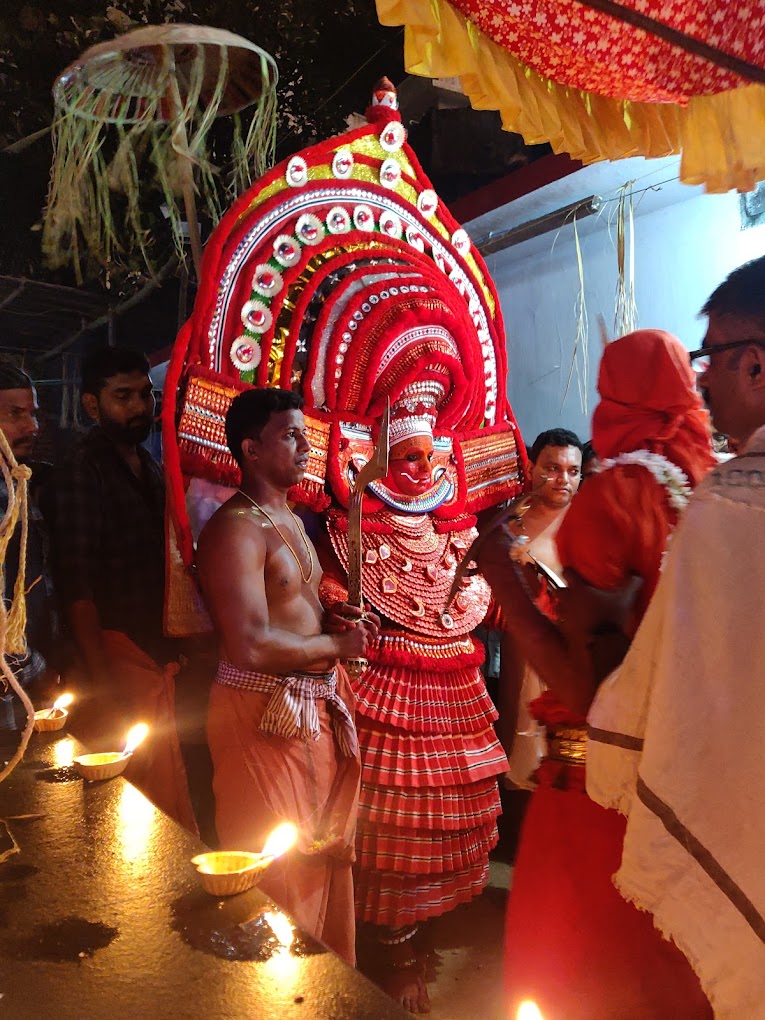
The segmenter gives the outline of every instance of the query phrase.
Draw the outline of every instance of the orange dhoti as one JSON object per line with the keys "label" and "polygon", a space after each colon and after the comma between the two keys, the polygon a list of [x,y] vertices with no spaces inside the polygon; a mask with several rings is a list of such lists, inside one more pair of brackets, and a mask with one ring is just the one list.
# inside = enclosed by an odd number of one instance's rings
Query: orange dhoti
{"label": "orange dhoti", "polygon": [[[125,777],[159,808],[196,836],[198,831],[189,793],[175,720],[175,676],[179,667],[174,661],[161,666],[123,633],[116,631],[103,631],[103,648],[109,664],[110,676],[100,680],[98,689],[79,692],[75,708],[72,712],[72,732],[84,742],[90,752],[122,750],[128,730],[141,721],[149,726],[149,735],[132,757],[124,773]],[[76,667],[66,683],[82,690]]]}
{"label": "orange dhoti", "polygon": [[[351,963],[355,963],[355,938],[352,869],[360,768],[357,747],[352,722],[353,700],[345,673],[336,669],[335,697],[326,697],[318,678],[297,677],[307,691],[314,683],[317,696],[304,709],[314,715],[310,731],[303,729],[283,709],[295,677],[271,677],[241,672],[242,683],[237,682],[237,671],[223,663],[209,700],[208,735],[213,762],[217,829],[222,848],[260,852],[271,829],[285,820],[297,825],[300,835],[297,847],[271,865],[260,885],[299,925]],[[255,677],[261,682],[248,690],[247,677]]]}

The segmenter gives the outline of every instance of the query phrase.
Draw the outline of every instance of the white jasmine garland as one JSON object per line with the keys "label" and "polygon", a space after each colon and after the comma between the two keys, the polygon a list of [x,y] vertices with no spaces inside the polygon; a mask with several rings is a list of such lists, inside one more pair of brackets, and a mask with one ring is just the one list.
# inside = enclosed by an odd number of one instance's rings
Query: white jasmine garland
{"label": "white jasmine garland", "polygon": [[620,455],[602,462],[602,471],[620,465],[637,464],[647,469],[659,483],[666,489],[669,502],[672,508],[680,513],[685,510],[691,495],[691,488],[687,477],[682,470],[662,455],[643,450],[637,450]]}

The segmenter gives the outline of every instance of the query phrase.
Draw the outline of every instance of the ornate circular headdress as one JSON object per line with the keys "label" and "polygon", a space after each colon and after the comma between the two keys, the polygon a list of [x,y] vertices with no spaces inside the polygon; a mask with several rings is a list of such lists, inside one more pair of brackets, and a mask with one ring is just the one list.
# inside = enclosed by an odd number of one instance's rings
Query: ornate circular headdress
{"label": "ornate circular headdress", "polygon": [[[233,205],[207,243],[202,281],[193,314],[178,336],[168,371],[164,404],[164,442],[174,533],[182,560],[191,563],[193,547],[184,500],[184,481],[194,476],[237,486],[240,473],[225,444],[224,417],[232,396],[251,385],[296,389],[302,394],[312,451],[305,479],[293,492],[294,499],[320,511],[333,503],[346,506],[355,474],[372,453],[376,428],[388,400],[395,412],[392,431],[429,427],[434,439],[434,476],[441,487],[425,509],[449,520],[488,507],[516,494],[520,487],[515,424],[506,399],[505,336],[496,292],[480,254],[438,197],[407,143],[390,82],[379,83],[365,125],[301,151],[270,171]],[[367,497],[367,511],[382,506],[373,486]]]}

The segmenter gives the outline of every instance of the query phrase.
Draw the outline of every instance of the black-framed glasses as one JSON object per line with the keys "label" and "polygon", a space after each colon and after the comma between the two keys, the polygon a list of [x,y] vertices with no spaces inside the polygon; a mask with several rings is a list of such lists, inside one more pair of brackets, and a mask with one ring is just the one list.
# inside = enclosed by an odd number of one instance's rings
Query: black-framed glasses
{"label": "black-framed glasses", "polygon": [[765,339],[744,339],[707,347],[703,347],[689,353],[689,359],[691,363],[700,359],[706,359],[707,363],[712,354],[747,346],[754,344],[765,347]]}

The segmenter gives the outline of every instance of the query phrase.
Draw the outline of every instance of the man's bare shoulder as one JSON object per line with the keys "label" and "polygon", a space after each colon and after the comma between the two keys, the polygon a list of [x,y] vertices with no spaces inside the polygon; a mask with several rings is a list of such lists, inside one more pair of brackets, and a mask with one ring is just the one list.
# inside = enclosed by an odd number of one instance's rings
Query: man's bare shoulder
{"label": "man's bare shoulder", "polygon": [[250,507],[244,505],[234,497],[218,509],[203,528],[198,541],[198,552],[203,554],[222,545],[233,547],[265,548],[266,538],[263,527],[263,518]]}

